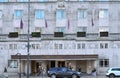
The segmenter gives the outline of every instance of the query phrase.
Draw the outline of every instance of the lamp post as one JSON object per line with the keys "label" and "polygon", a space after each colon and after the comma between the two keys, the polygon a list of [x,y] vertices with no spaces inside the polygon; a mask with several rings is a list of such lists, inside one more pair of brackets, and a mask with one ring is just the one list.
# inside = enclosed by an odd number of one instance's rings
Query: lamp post
{"label": "lamp post", "polygon": [[28,29],[27,38],[28,36],[27,45],[27,78],[29,78],[29,47],[30,49],[29,42],[29,33],[30,21],[30,0],[28,0]]}
{"label": "lamp post", "polygon": [[21,78],[21,53],[19,53],[15,54],[19,57],[19,65],[20,63],[19,68],[19,78]]}

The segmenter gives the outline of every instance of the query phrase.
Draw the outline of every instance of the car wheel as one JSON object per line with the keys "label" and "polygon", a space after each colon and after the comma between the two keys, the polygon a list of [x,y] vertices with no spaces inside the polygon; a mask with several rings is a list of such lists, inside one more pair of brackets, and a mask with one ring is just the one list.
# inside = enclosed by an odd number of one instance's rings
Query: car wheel
{"label": "car wheel", "polygon": [[56,78],[56,76],[57,75],[53,74],[52,73],[51,78]]}
{"label": "car wheel", "polygon": [[73,74],[72,77],[73,78],[77,78],[77,75]]}
{"label": "car wheel", "polygon": [[108,77],[111,78],[115,78],[114,74],[112,74]]}

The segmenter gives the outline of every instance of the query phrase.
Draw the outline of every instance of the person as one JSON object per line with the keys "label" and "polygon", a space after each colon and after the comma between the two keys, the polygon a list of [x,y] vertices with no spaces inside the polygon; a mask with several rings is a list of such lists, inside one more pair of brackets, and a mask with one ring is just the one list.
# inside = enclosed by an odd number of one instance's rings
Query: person
{"label": "person", "polygon": [[96,76],[96,71],[95,67],[92,71],[92,75],[95,76]]}
{"label": "person", "polygon": [[79,67],[78,71],[81,72],[81,67]]}

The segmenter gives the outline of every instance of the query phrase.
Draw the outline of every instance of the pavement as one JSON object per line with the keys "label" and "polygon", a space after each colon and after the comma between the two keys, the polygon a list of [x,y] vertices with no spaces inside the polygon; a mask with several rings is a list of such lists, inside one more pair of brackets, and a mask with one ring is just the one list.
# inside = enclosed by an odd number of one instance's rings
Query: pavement
{"label": "pavement", "polygon": [[[80,78],[109,78],[104,75],[93,76],[89,75],[91,76],[83,76]],[[51,77],[43,76],[31,76],[28,78],[49,78]],[[17,75],[15,76],[8,76],[8,78],[19,78],[19,76]],[[20,78],[27,78],[27,76],[23,76]]]}

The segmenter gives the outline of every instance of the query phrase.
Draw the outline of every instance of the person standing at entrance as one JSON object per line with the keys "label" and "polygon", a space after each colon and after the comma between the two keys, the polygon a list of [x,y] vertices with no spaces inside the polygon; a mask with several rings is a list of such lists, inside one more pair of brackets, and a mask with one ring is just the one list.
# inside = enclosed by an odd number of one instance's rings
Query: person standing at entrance
{"label": "person standing at entrance", "polygon": [[81,72],[81,67],[79,67],[78,71]]}
{"label": "person standing at entrance", "polygon": [[92,71],[92,75],[96,77],[96,73],[97,75],[96,71],[95,67]]}

